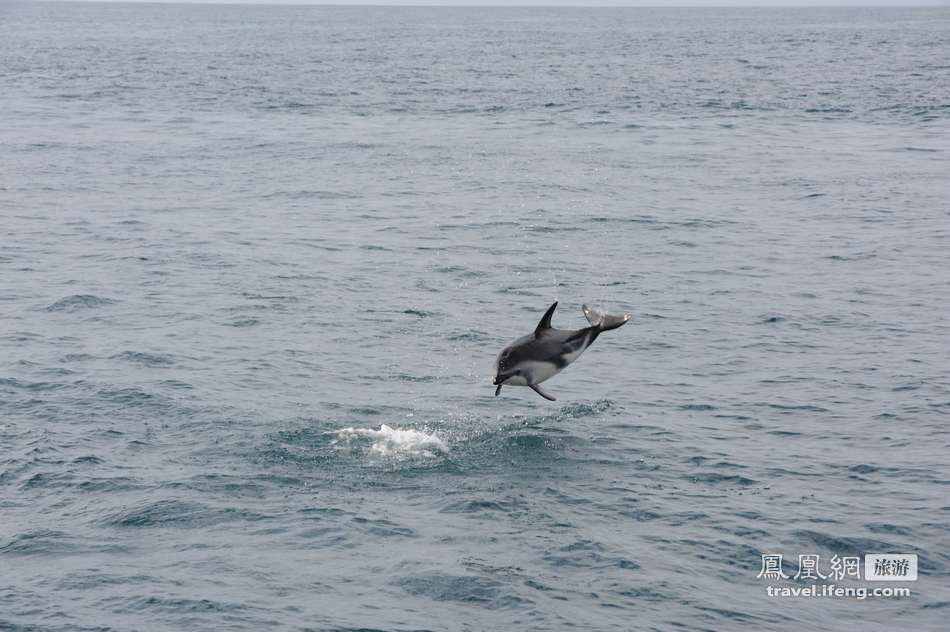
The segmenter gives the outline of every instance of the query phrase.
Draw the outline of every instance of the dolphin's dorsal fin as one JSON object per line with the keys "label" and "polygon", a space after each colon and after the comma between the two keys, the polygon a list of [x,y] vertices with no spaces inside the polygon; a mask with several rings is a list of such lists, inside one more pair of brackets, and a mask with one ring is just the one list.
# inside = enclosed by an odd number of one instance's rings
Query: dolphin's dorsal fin
{"label": "dolphin's dorsal fin", "polygon": [[552,328],[551,323],[551,319],[558,304],[556,300],[548,309],[538,324],[535,331],[535,336],[537,337],[543,334],[544,331]]}

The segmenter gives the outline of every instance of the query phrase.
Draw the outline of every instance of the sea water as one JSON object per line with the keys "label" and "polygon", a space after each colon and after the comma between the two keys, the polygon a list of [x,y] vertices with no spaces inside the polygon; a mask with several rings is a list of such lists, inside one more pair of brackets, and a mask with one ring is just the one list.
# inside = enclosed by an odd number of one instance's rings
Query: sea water
{"label": "sea water", "polygon": [[[350,8],[36,3],[0,4],[0,630],[671,630],[942,629],[950,612],[950,260],[950,13],[949,9],[640,9]],[[545,384],[556,403],[514,386],[494,398],[493,361],[502,346],[530,331],[555,299],[555,327],[582,328],[581,303],[633,317],[623,328],[605,333],[575,364]],[[833,560],[873,553],[917,554],[920,574],[908,598],[770,598],[767,586],[808,587],[799,555],[819,555],[823,575]],[[786,582],[761,577],[765,555],[783,554]]]}

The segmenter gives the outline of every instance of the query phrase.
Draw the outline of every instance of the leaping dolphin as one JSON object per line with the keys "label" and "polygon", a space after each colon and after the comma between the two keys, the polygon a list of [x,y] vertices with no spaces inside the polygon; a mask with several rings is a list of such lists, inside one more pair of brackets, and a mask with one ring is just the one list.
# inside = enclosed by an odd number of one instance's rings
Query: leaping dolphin
{"label": "leaping dolphin", "polygon": [[610,316],[583,305],[583,312],[592,326],[577,330],[559,330],[552,327],[551,319],[558,304],[556,301],[548,308],[534,332],[518,339],[502,350],[496,361],[496,376],[493,382],[497,387],[495,395],[499,394],[503,385],[527,386],[546,399],[553,401],[557,399],[542,390],[538,385],[555,375],[577,359],[596,339],[601,332],[620,327],[630,319],[630,315]]}

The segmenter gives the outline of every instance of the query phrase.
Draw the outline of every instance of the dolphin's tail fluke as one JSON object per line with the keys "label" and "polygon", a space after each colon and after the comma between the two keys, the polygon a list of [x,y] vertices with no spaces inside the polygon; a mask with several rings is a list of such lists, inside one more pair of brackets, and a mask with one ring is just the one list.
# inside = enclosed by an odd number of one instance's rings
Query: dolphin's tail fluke
{"label": "dolphin's tail fluke", "polygon": [[631,317],[628,313],[621,316],[613,316],[591,308],[584,304],[582,308],[585,315],[592,326],[598,328],[599,331],[605,331],[617,328],[626,323]]}

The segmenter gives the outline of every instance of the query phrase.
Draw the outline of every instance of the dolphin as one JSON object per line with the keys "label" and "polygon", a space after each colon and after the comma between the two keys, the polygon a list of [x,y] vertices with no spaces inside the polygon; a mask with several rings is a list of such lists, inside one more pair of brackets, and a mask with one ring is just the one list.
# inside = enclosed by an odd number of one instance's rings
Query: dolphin
{"label": "dolphin", "polygon": [[559,302],[554,302],[545,313],[534,332],[517,339],[501,351],[496,361],[496,375],[492,383],[496,385],[495,397],[499,394],[503,385],[527,386],[546,399],[552,401],[557,399],[543,391],[538,385],[555,375],[577,359],[596,339],[601,332],[620,327],[630,319],[630,315],[612,316],[583,305],[583,311],[591,326],[577,330],[560,330],[552,327],[551,319]]}

